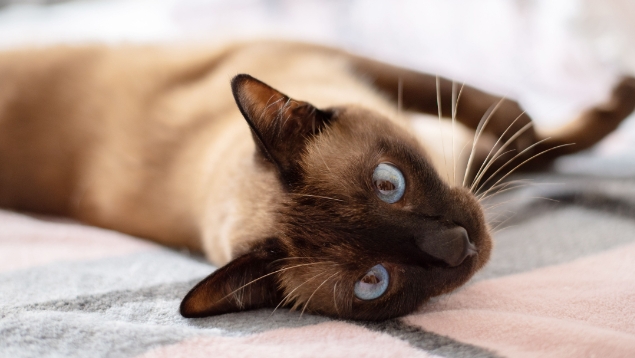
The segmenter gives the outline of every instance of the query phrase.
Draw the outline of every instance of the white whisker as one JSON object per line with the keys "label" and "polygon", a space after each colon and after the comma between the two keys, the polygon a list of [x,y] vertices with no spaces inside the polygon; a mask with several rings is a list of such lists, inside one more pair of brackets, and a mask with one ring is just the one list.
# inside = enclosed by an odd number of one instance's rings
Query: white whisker
{"label": "white whisker", "polygon": [[319,259],[323,259],[323,257],[312,257],[307,256],[303,257],[289,257],[278,259],[271,262],[274,263],[281,261],[287,260],[302,259],[312,259],[314,260]]}
{"label": "white whisker", "polygon": [[494,235],[499,234],[505,230],[509,229],[510,228],[516,227],[518,225],[512,225],[508,226],[498,229],[498,226],[493,232],[492,230],[492,235]]}
{"label": "white whisker", "polygon": [[493,178],[503,169],[517,158],[519,157],[536,146],[550,139],[550,137],[548,137],[533,144],[526,148],[522,151],[520,152],[512,158],[508,160],[505,164],[500,167],[488,178],[479,186],[475,192],[477,195],[479,191]]}
{"label": "white whisker", "polygon": [[401,77],[400,75],[398,79],[397,100],[397,116],[400,116],[402,111],[403,101],[402,103],[403,95],[403,82]]}
{"label": "white whisker", "polygon": [[[497,181],[494,185],[498,184],[499,182],[503,180],[508,176],[512,174],[513,172],[526,163],[531,160],[541,155],[556,149],[567,146],[574,145],[574,143],[569,143],[571,144],[567,144],[559,145],[543,151],[529,158],[521,163],[515,167],[509,172]],[[537,144],[540,143],[539,141]]]}
{"label": "white whisker", "polygon": [[[492,160],[488,163],[493,151],[505,135],[520,118],[524,113],[523,112],[513,121],[499,137],[495,143],[492,147],[489,152],[476,175],[470,188],[470,191],[472,191],[487,171],[496,158],[498,153],[510,144],[512,143],[512,140],[507,140],[501,148],[492,156]],[[529,128],[529,125],[522,127],[516,134],[519,135],[523,133],[526,129],[525,127]]]}
{"label": "white whisker", "polygon": [[[456,122],[456,112],[459,106],[459,101],[461,98],[461,93],[463,93],[463,87],[465,87],[465,83],[461,84],[461,89],[459,90],[459,94],[455,96],[456,92],[456,84],[452,80],[452,186],[456,186],[456,157],[454,154],[454,137],[456,134],[456,128],[455,130]],[[463,152],[463,150],[460,151]]]}
{"label": "white whisker", "polygon": [[[497,188],[501,188],[500,189],[486,196],[480,195],[476,198],[481,202],[486,201],[484,200],[490,199],[502,193],[506,192],[510,190],[522,188],[531,186],[546,185],[561,185],[565,183],[560,183],[544,182],[534,183],[527,179],[524,180],[513,180],[509,182],[505,182],[492,187],[492,189]],[[512,187],[507,187],[515,184],[519,184]]]}
{"label": "white whisker", "polygon": [[289,193],[292,195],[302,196],[306,197],[310,197],[326,199],[342,202],[344,202],[343,200],[325,196],[315,195],[306,194],[294,193]]}
{"label": "white whisker", "polygon": [[457,99],[456,90],[456,84],[453,80],[452,83],[451,107],[451,123],[452,127],[451,128],[452,132],[451,145],[452,152],[453,168],[453,175],[452,186],[455,186],[456,178],[456,162],[454,146],[455,129],[456,109],[456,103]]}
{"label": "white whisker", "polygon": [[[516,213],[508,210],[505,212],[512,214],[510,215],[505,219],[497,223],[495,227],[491,228],[490,232],[492,233],[492,234],[496,232],[496,230],[513,218],[515,217]],[[502,214],[498,216],[502,216]]]}
{"label": "white whisker", "polygon": [[334,263],[333,262],[326,262],[317,262],[297,265],[277,270],[259,277],[259,278],[253,280],[245,284],[229,293],[220,299],[219,300],[218,302],[228,298],[237,292],[241,290],[247,286],[271,275],[291,269],[299,267],[313,265],[317,264],[332,263]]}
{"label": "white whisker", "polygon": [[[526,187],[533,185],[537,185],[534,183],[528,183],[526,184],[520,184],[513,186],[505,187],[501,187],[501,189],[495,192],[484,198],[483,199],[483,200],[487,199],[491,199],[493,197],[511,190],[518,189]],[[481,199],[478,200],[481,201]]]}
{"label": "white whisker", "polygon": [[321,283],[313,292],[309,298],[306,302],[301,312],[300,317],[301,318],[307,307],[311,299],[318,290],[329,280],[337,274],[339,274],[339,271],[330,276]]}
{"label": "white whisker", "polygon": [[456,187],[456,168],[455,145],[455,133],[456,115],[460,98],[464,87],[464,83],[462,84],[460,89],[458,95],[456,95],[456,86],[454,80],[452,83],[452,147],[453,169],[453,178],[452,185]]}
{"label": "white whisker", "polygon": [[311,281],[321,275],[325,274],[327,272],[323,271],[305,281],[299,285],[287,294],[278,304],[274,309],[271,314],[270,316],[272,316],[281,305],[286,304],[291,296],[294,292],[305,284]]}
{"label": "white whisker", "polygon": [[443,155],[446,174],[448,182],[448,185],[450,182],[446,156],[443,136],[442,121],[442,113],[441,100],[440,83],[440,79],[437,75],[436,78],[437,101],[438,112],[439,126],[439,128],[441,140]]}
{"label": "white whisker", "polygon": [[475,152],[475,148],[480,137],[484,129],[487,125],[492,116],[503,102],[506,98],[502,97],[497,104],[492,106],[487,110],[479,123],[475,132],[475,138],[472,144],[472,149],[468,161],[463,181],[462,186],[465,186]]}
{"label": "white whisker", "polygon": [[339,309],[337,305],[336,293],[337,285],[339,282],[340,281],[336,281],[334,284],[333,289],[333,296],[334,306],[336,311],[338,315],[340,314]]}

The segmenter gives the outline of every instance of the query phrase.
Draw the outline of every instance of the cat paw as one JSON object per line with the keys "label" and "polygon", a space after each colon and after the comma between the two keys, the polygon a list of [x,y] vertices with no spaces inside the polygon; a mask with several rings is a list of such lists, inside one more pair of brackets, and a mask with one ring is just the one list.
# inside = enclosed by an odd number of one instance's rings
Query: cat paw
{"label": "cat paw", "polygon": [[603,109],[614,113],[613,117],[615,120],[620,122],[627,117],[635,110],[635,77],[629,76],[623,76],[613,89],[609,102],[605,105]]}

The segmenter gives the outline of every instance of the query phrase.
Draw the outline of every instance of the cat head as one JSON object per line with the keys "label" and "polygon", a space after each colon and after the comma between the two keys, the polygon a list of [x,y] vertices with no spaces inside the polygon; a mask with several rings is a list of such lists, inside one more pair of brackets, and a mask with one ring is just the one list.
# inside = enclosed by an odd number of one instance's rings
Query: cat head
{"label": "cat head", "polygon": [[452,187],[442,180],[419,142],[405,129],[377,113],[360,107],[348,106],[319,109],[306,102],[296,101],[248,75],[238,75],[232,81],[232,89],[239,108],[251,128],[257,150],[256,159],[263,167],[276,172],[285,190],[281,208],[277,215],[278,235],[258,242],[247,252],[216,271],[191,290],[181,303],[181,313],[187,317],[200,317],[257,308],[283,306],[346,319],[381,320],[413,312],[430,298],[450,291],[465,283],[490,257],[491,241],[481,208],[475,197],[464,187]]}

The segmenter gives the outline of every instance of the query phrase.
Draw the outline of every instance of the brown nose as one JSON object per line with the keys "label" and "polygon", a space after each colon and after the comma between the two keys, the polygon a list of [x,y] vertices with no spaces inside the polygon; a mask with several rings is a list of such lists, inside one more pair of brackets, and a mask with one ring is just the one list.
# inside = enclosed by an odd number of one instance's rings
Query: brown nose
{"label": "brown nose", "polygon": [[446,263],[451,267],[459,266],[468,256],[476,255],[477,251],[475,245],[469,239],[467,231],[462,226],[458,226],[448,229],[439,229],[428,232],[423,236],[416,239],[416,244],[421,250],[429,255]]}

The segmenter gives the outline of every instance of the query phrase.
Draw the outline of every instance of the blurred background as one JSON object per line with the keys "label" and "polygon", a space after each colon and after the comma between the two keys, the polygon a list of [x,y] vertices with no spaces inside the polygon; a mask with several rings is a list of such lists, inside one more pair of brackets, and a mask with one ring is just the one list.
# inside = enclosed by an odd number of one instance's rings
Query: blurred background
{"label": "blurred background", "polygon": [[[635,1],[629,0],[276,0],[77,0],[73,1],[39,0],[0,0],[0,50],[18,47],[92,43],[194,43],[203,44],[240,39],[279,38],[316,42],[336,46],[361,54],[426,72],[449,77],[518,100],[540,126],[553,127],[572,119],[582,109],[604,100],[621,73],[635,75]],[[621,177],[635,177],[635,117],[631,116],[620,129],[592,150],[559,160],[555,170],[571,174],[599,173]]]}

